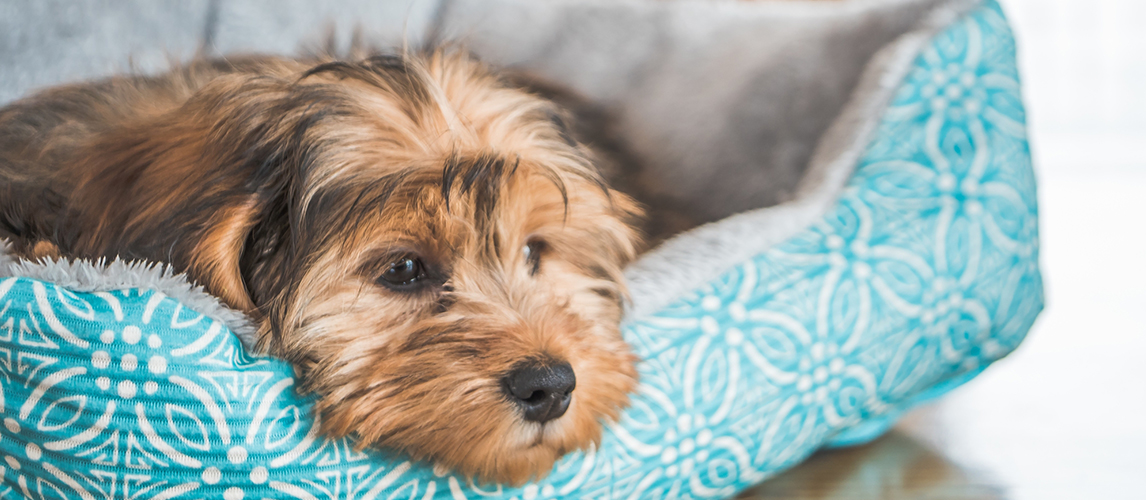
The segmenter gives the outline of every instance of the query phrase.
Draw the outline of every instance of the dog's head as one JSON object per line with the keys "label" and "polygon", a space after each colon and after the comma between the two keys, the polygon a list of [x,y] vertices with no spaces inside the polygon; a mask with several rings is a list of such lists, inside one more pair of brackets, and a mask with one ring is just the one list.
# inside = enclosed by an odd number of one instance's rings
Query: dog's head
{"label": "dog's head", "polygon": [[[181,105],[98,147],[115,155],[86,196],[109,196],[108,182],[134,186],[135,195],[102,212],[86,245],[106,253],[167,253],[219,296],[263,320],[261,347],[297,365],[305,388],[318,392],[321,428],[334,435],[356,434],[363,443],[396,448],[485,479],[517,483],[546,474],[559,456],[598,441],[603,419],[616,419],[637,382],[633,356],[618,332],[623,297],[622,268],[635,254],[636,235],[629,222],[639,211],[629,198],[604,186],[585,149],[570,138],[553,104],[507,84],[466,56],[438,51],[422,57],[377,57],[358,62],[327,62],[310,68],[285,59],[250,63],[247,70],[212,78]],[[158,235],[182,231],[195,234],[175,242]]]}

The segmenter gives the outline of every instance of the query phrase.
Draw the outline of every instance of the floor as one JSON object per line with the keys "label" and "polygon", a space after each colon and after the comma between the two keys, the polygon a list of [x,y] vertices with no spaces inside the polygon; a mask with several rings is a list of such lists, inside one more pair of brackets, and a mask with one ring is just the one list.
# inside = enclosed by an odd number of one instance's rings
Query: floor
{"label": "floor", "polygon": [[972,382],[933,405],[914,411],[890,434],[865,447],[821,452],[806,462],[743,495],[752,500],[840,499],[993,499],[1026,500],[1085,499],[1105,500],[1146,499],[1146,362],[1146,258],[1146,152],[1146,0],[1001,0],[1016,27],[1021,45],[1032,145],[1040,178],[1043,254],[1048,306],[1023,347]]}

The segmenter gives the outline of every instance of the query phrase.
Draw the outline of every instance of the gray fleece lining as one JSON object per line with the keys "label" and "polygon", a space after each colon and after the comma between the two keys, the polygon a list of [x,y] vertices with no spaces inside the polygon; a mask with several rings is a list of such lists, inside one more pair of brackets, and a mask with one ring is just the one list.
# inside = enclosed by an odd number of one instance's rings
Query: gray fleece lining
{"label": "gray fleece lining", "polygon": [[0,239],[0,277],[23,277],[53,283],[77,292],[95,292],[137,288],[157,290],[198,312],[223,323],[237,335],[248,351],[254,351],[257,339],[257,328],[246,315],[228,307],[201,287],[190,283],[185,274],[176,274],[169,265],[144,262],[129,262],[117,259],[110,262],[79,260],[71,261],[64,259],[34,262],[14,259],[9,254],[6,242]]}
{"label": "gray fleece lining", "polygon": [[[820,140],[792,201],[735,215],[688,231],[668,240],[644,255],[625,270],[631,294],[631,302],[626,312],[626,321],[633,321],[656,312],[701,284],[713,281],[735,266],[756,256],[810,226],[831,209],[869,144],[885,109],[916,58],[936,34],[982,3],[982,0],[953,0],[931,12],[917,28],[880,50],[868,65],[849,102]],[[709,263],[705,266],[695,266],[700,261]]]}

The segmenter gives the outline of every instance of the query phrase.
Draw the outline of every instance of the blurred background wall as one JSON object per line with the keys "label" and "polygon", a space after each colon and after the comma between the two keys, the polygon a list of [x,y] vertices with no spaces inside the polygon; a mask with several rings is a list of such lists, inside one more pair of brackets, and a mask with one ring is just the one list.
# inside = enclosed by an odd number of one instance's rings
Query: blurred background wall
{"label": "blurred background wall", "polygon": [[201,47],[213,54],[253,52],[295,53],[301,45],[322,43],[330,31],[344,47],[357,26],[374,42],[397,46],[402,40],[393,34],[407,33],[410,40],[420,40],[440,5],[438,0],[86,0],[0,0],[0,104],[6,103],[37,87],[128,71],[155,72],[167,68],[170,60],[180,61],[192,57]]}

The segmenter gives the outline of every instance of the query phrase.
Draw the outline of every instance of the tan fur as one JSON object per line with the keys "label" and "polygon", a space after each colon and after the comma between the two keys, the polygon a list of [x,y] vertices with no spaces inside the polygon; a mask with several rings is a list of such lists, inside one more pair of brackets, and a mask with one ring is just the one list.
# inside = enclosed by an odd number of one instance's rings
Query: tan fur
{"label": "tan fur", "polygon": [[35,243],[30,250],[27,256],[28,260],[36,261],[56,259],[62,256],[57,246],[50,242],[41,240]]}
{"label": "tan fur", "polygon": [[[260,322],[260,348],[293,362],[301,371],[304,390],[317,392],[323,430],[334,436],[357,434],[361,443],[395,448],[485,480],[518,483],[545,475],[561,455],[599,441],[603,420],[617,419],[637,381],[633,355],[620,336],[622,268],[636,254],[637,236],[630,223],[640,211],[629,197],[605,188],[585,149],[569,140],[553,104],[510,85],[462,53],[439,50],[424,55],[315,66],[332,62],[250,57],[225,63],[194,63],[157,79],[115,79],[96,90],[81,85],[36,97],[0,114],[0,130],[17,130],[26,123],[55,123],[37,114],[62,99],[89,99],[83,120],[67,115],[59,128],[38,131],[38,135],[69,134],[53,165],[41,166],[28,155],[0,160],[51,170],[49,186],[60,186],[61,208],[24,208],[29,223],[9,223],[15,240],[51,237],[65,255],[79,257],[123,256],[172,262],[232,306],[250,313]],[[545,425],[526,421],[501,388],[501,379],[519,363],[534,359],[567,360],[578,382],[568,412]],[[414,292],[396,291],[378,281],[389,261],[413,253],[432,265],[441,281]],[[534,275],[521,249],[530,241],[545,241],[540,264]]]}
{"label": "tan fur", "polygon": [[257,217],[255,199],[249,199],[245,202],[225,207],[213,217],[202,237],[191,253],[191,268],[195,274],[209,280],[206,286],[231,307],[250,313],[256,309],[247,292],[241,276],[239,257],[242,251],[246,236]]}

